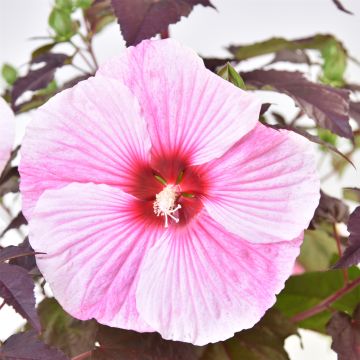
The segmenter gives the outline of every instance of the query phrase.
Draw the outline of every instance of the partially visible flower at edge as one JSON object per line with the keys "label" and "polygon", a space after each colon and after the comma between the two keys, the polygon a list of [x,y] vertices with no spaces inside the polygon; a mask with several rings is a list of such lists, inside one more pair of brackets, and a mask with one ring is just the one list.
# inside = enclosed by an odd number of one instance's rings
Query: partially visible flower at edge
{"label": "partially visible flower at edge", "polygon": [[38,266],[63,308],[78,319],[94,318],[106,325],[139,331],[157,331],[166,339],[183,341],[201,345],[230,338],[236,331],[252,327],[274,303],[286,280],[290,276],[306,228],[319,201],[319,186],[313,153],[308,141],[290,132],[270,129],[258,123],[260,104],[254,95],[241,90],[205,69],[201,59],[191,50],[173,40],[145,41],[126,50],[125,54],[104,64],[95,77],[57,95],[37,111],[26,132],[20,167],[24,212],[30,223],[30,241],[33,249],[47,254],[37,256]]}
{"label": "partially visible flower at edge", "polygon": [[14,141],[15,133],[15,122],[14,115],[10,108],[3,98],[0,96],[0,176],[3,171],[6,165],[9,160]]}

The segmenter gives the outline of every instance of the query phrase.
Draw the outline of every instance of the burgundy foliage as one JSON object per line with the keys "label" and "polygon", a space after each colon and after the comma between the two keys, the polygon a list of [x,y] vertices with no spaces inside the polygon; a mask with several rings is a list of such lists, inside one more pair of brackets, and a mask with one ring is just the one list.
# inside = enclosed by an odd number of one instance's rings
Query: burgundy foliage
{"label": "burgundy foliage", "polygon": [[360,306],[357,306],[353,314],[353,317],[343,312],[338,312],[334,314],[327,326],[327,332],[331,335],[333,339],[332,348],[338,355],[338,360],[360,360]]}
{"label": "burgundy foliage", "polygon": [[348,230],[350,234],[348,241],[348,245],[343,255],[339,261],[335,266],[335,268],[340,268],[349,267],[360,263],[360,207],[359,205],[350,216],[348,224]]}
{"label": "burgundy foliage", "polygon": [[353,134],[349,122],[349,91],[336,88],[308,81],[301,72],[295,72],[272,70],[256,70],[251,72],[243,73],[241,75],[246,83],[259,88],[269,86],[278,91],[284,93],[293,98],[300,108],[321,127],[329,130],[341,136],[348,138],[352,138]]}
{"label": "burgundy foliage", "polygon": [[12,306],[20,315],[27,319],[33,328],[40,332],[41,328],[38,316],[35,308],[34,285],[33,279],[29,276],[27,271],[21,267],[16,265],[12,265],[5,263],[0,263],[0,295],[8,305]]}
{"label": "burgundy foliage", "polygon": [[112,5],[120,26],[124,38],[128,46],[137,44],[143,40],[150,38],[157,34],[167,31],[169,25],[178,22],[182,16],[188,16],[192,10],[194,6],[200,4],[204,6],[214,7],[209,0],[123,0],[112,0]]}
{"label": "burgundy foliage", "polygon": [[6,341],[0,349],[0,359],[7,360],[69,360],[63,353],[56,349],[50,347],[38,339],[36,333],[33,331],[26,331],[28,332],[19,333],[12,336]]}
{"label": "burgundy foliage", "polygon": [[19,108],[15,105],[17,100],[21,95],[27,91],[35,91],[44,88],[53,80],[56,69],[63,66],[68,58],[68,56],[64,54],[56,53],[45,53],[33,59],[31,64],[38,64],[45,63],[42,67],[32,70],[31,68],[26,75],[17,79],[12,89],[11,96],[12,104],[15,111]]}

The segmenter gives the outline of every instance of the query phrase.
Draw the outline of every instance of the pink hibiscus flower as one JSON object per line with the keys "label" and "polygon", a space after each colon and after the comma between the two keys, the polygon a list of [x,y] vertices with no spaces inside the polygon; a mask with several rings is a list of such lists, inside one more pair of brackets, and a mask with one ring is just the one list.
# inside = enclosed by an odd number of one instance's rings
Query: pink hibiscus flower
{"label": "pink hibiscus flower", "polygon": [[14,115],[8,105],[2,97],[0,97],[0,176],[6,165],[9,160],[11,152],[13,145],[15,133],[15,128]]}
{"label": "pink hibiscus flower", "polygon": [[124,55],[105,64],[94,77],[58,94],[39,110],[28,128],[22,149],[21,182],[25,213],[30,222],[30,242],[34,249],[46,253],[37,257],[38,265],[61,305],[71,314],[80,319],[94,318],[107,325],[140,331],[158,331],[164,338],[189,342],[200,345],[229,338],[237,331],[252,327],[275,302],[275,297],[292,271],[295,259],[299,252],[303,231],[307,226],[319,201],[319,183],[309,142],[292,133],[272,130],[258,123],[260,104],[254,95],[244,92],[205,69],[201,59],[193,52],[173,40],[145,41],[127,50]]}

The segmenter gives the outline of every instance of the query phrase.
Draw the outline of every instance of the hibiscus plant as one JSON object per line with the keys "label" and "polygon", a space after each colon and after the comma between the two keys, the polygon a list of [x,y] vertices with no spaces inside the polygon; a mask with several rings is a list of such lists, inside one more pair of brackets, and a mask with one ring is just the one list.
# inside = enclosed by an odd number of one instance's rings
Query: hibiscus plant
{"label": "hibiscus plant", "polygon": [[[0,359],[105,360],[288,360],[284,340],[304,328],[332,336],[332,347],[341,360],[360,359],[360,211],[360,188],[344,188],[342,199],[323,192],[323,182],[357,166],[354,159],[360,143],[360,104],[357,100],[360,85],[346,78],[347,62],[356,61],[333,34],[317,34],[301,39],[270,38],[253,44],[229,46],[227,59],[203,57],[171,37],[168,28],[190,14],[194,6],[215,7],[209,0],[56,0],[48,19],[50,35],[42,46],[33,50],[27,69],[4,64],[1,72],[6,85],[0,99],[0,198],[3,209],[21,200],[21,209],[16,213],[10,208],[10,221],[0,233],[0,310],[9,305],[28,322],[0,345]],[[117,21],[127,46],[121,55],[99,64],[92,40],[112,22]],[[262,91],[284,94],[293,101],[299,111],[292,117],[274,110],[274,104],[261,102]],[[15,118],[25,112],[31,117],[20,145],[15,146]],[[240,71],[243,61],[266,55],[272,61],[251,71]],[[76,74],[66,81],[59,81],[58,70],[70,66]],[[324,161],[329,162],[331,171],[321,179],[318,171]],[[18,245],[6,245],[16,231],[24,240]],[[293,64],[304,70],[290,71],[274,65]],[[340,1],[332,0],[340,11],[353,15]],[[309,79],[309,70],[317,75]]]}

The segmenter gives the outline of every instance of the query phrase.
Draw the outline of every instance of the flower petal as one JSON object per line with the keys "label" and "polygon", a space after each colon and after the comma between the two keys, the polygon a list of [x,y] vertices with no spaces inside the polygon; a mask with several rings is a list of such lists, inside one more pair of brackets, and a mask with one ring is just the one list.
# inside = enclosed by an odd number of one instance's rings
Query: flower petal
{"label": "flower petal", "polygon": [[10,108],[2,97],[0,97],[0,176],[2,172],[10,157],[15,135],[15,122],[14,115]]}
{"label": "flower petal", "polygon": [[307,227],[319,202],[320,192],[320,185],[316,170],[316,163],[312,146],[309,141],[294,133],[283,130],[277,131],[259,124],[256,128],[239,142],[226,154],[222,158],[204,165],[200,170],[207,179],[207,191],[203,203],[210,215],[231,232],[251,242],[277,242],[283,240],[292,240]]}
{"label": "flower petal", "polygon": [[39,200],[29,223],[30,229],[30,242],[35,251],[47,253],[36,258],[40,270],[49,284],[56,298],[66,311],[75,317],[83,320],[93,318],[106,325],[141,331],[151,331],[150,327],[139,317],[135,302],[135,291],[140,267],[144,256],[148,250],[161,235],[163,228],[149,222],[143,217],[139,216],[139,200],[117,188],[104,185],[73,183],[63,188],[45,191]]}
{"label": "flower petal", "polygon": [[259,115],[260,103],[254,95],[243,91],[206,69],[201,59],[195,52],[172,39],[143,41],[140,45],[128,48],[124,55],[109,61],[100,67],[99,73],[120,80],[130,88],[139,100],[147,123],[153,147],[153,154],[155,158],[162,158],[172,154],[185,158],[192,164],[201,164],[221,156],[237,141],[254,127]]}
{"label": "flower petal", "polygon": [[144,119],[141,118],[139,105],[137,101],[127,88],[119,82],[101,77],[95,77],[80,83],[73,88],[62,92],[53,98],[36,112],[32,121],[28,126],[22,149],[22,160],[20,165],[21,179],[21,188],[23,197],[25,214],[29,217],[39,197],[44,190],[58,188],[73,182],[85,183],[90,182],[120,186],[124,191],[129,191],[136,180],[136,176],[141,172],[139,168],[149,161],[151,144]]}
{"label": "flower petal", "polygon": [[204,211],[186,227],[179,227],[174,231],[166,233],[147,254],[144,261],[136,291],[137,308],[142,318],[155,330],[161,333],[162,338],[188,342],[198,345],[221,341],[231,337],[235,332],[252,327],[276,301],[275,295],[283,288],[285,280],[290,276],[301,244],[302,235],[294,241],[269,244],[252,244],[228,232]]}

